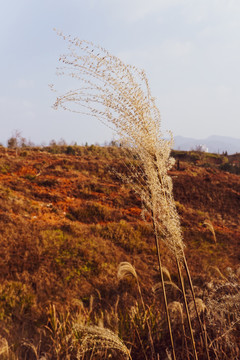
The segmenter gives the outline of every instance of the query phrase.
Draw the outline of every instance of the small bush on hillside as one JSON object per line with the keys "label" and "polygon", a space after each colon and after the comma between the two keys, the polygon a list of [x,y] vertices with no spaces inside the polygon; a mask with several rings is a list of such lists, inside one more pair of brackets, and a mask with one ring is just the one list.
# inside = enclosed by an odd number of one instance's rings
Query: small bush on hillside
{"label": "small bush on hillside", "polygon": [[77,220],[77,221],[89,224],[92,223],[104,222],[117,220],[117,219],[121,218],[121,214],[117,212],[112,210],[107,207],[100,204],[94,203],[90,203],[90,202],[85,205],[79,208],[72,207],[69,207],[68,212],[69,215],[66,217],[70,217],[73,220]]}
{"label": "small bush on hillside", "polygon": [[116,245],[120,246],[127,251],[131,253],[140,253],[146,249],[146,243],[142,239],[142,235],[140,231],[136,229],[130,224],[123,220],[118,223],[113,222],[108,224],[104,226],[99,226],[95,228],[98,234],[105,239],[110,240]]}

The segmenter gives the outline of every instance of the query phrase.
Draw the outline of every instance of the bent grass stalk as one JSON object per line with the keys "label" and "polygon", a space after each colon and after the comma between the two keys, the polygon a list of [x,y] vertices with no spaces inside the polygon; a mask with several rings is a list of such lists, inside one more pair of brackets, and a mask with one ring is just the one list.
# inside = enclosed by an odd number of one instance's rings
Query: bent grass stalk
{"label": "bent grass stalk", "polygon": [[[151,93],[145,72],[136,68],[135,66],[127,65],[100,46],[96,46],[92,43],[58,33],[63,39],[68,41],[69,53],[61,56],[59,60],[64,65],[58,69],[58,75],[70,77],[79,81],[81,86],[64,93],[56,98],[54,107],[95,117],[116,131],[120,138],[122,147],[128,149],[138,160],[138,165],[131,165],[129,173],[121,177],[130,184],[134,190],[141,198],[145,209],[151,216],[154,228],[155,238],[160,275],[163,290],[165,307],[174,360],[175,353],[170,319],[168,311],[167,300],[163,276],[159,243],[160,239],[165,243],[177,262],[182,289],[185,297],[185,290],[180,265],[183,261],[186,270],[184,248],[179,218],[172,192],[172,181],[167,172],[172,166],[174,162],[170,155],[172,140],[171,132],[169,140],[165,139],[160,127],[160,112]],[[190,318],[189,324],[195,360],[197,356]],[[190,273],[187,271],[188,278],[192,292]],[[185,301],[187,314],[188,306]]]}
{"label": "bent grass stalk", "polygon": [[204,222],[204,225],[209,229],[213,236],[214,242],[216,245],[217,243],[216,235],[212,222],[208,219],[207,218]]}
{"label": "bent grass stalk", "polygon": [[[146,309],[145,304],[143,298],[141,289],[136,270],[135,269],[129,262],[121,262],[119,265],[117,275],[118,279],[120,280],[124,278],[129,276],[129,275],[134,277],[136,281],[141,302],[144,313],[145,315],[146,313]],[[148,319],[146,317],[147,328],[148,326],[149,338],[151,347],[152,357],[154,360],[156,357],[154,346],[151,329]],[[144,349],[143,347],[143,351],[146,359],[147,359],[146,354]],[[139,339],[141,343],[142,348],[142,343],[139,334],[138,335]]]}

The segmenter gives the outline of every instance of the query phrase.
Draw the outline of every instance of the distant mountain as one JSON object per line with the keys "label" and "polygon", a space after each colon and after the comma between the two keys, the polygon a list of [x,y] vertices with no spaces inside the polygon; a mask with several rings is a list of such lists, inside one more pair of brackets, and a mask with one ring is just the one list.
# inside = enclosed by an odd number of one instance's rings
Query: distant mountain
{"label": "distant mountain", "polygon": [[240,153],[240,139],[222,136],[213,135],[203,139],[197,139],[184,137],[180,136],[176,136],[174,139],[174,147],[172,147],[176,150],[184,150],[186,151],[193,150],[200,146],[206,147],[208,150],[208,152],[215,153],[220,153],[227,151],[228,154],[231,154]]}

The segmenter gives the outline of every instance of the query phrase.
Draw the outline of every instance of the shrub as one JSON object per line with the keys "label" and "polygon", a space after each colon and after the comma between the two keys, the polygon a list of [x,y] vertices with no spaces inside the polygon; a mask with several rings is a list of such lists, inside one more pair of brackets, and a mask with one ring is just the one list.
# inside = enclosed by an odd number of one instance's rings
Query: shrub
{"label": "shrub", "polygon": [[104,222],[113,220],[119,217],[120,216],[117,212],[113,211],[105,206],[95,203],[90,203],[90,202],[79,208],[73,207],[69,207],[68,212],[71,218],[72,219],[85,223],[89,224],[92,223]]}
{"label": "shrub", "polygon": [[115,244],[122,247],[127,251],[131,253],[136,253],[134,252],[141,253],[146,247],[146,245],[142,239],[142,235],[140,231],[136,229],[124,220],[120,220],[120,223],[110,223],[104,226],[97,228],[99,235],[105,239],[111,240]]}

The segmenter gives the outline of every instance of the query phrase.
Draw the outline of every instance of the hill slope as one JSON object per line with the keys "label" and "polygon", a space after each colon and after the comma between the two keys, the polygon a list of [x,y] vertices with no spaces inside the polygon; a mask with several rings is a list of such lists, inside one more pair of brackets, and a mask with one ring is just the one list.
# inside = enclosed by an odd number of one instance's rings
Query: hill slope
{"label": "hill slope", "polygon": [[[125,302],[134,303],[136,297],[134,287],[131,283],[119,283],[116,279],[116,274],[119,263],[126,260],[134,265],[140,278],[145,300],[149,302],[152,296],[152,286],[158,279],[153,232],[151,224],[141,218],[141,202],[127,186],[121,183],[112,170],[125,171],[123,164],[125,160],[119,149],[115,147],[102,148],[93,146],[85,147],[56,146],[43,149],[19,149],[18,151],[0,148],[0,251],[1,285],[0,294],[2,337],[14,327],[14,336],[9,336],[9,342],[28,335],[40,324],[47,323],[47,308],[53,303],[60,309],[75,309],[77,301],[81,300],[87,307],[92,294],[96,299],[96,305],[105,308],[113,305],[120,295],[119,307],[125,307]],[[228,169],[236,171],[239,161],[237,156],[228,158],[209,154],[175,152],[176,164],[169,174],[173,177],[175,201],[180,215],[189,266],[196,283],[202,283],[216,268],[223,273],[228,266],[236,270],[239,263],[240,221],[240,176],[220,169],[228,164]],[[163,262],[170,272],[173,279],[177,279],[177,270],[166,249],[162,246]],[[217,244],[208,226],[204,225],[204,220],[210,220],[215,230]],[[127,299],[126,291],[131,295]]]}

